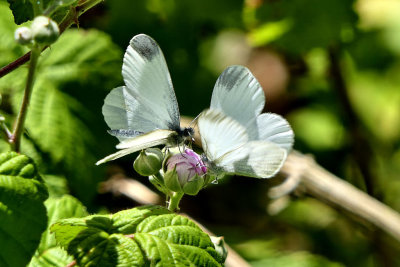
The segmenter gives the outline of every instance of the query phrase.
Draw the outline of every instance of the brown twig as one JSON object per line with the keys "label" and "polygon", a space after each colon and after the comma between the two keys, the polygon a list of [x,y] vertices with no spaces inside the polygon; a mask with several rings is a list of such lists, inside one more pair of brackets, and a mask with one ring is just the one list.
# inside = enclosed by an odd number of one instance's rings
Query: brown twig
{"label": "brown twig", "polygon": [[296,175],[300,172],[300,180],[299,184],[307,193],[316,198],[332,205],[338,207],[384,231],[395,239],[400,242],[400,214],[347,182],[337,177],[324,169],[320,166],[310,157],[297,152],[292,152],[288,157],[281,171],[288,176]]}
{"label": "brown twig", "polygon": [[146,186],[138,181],[133,179],[130,179],[124,175],[120,173],[114,175],[108,180],[100,184],[100,193],[110,192],[116,195],[123,195],[129,198],[142,205],[153,204],[161,204],[162,202],[161,197]]}
{"label": "brown twig", "polygon": [[9,137],[9,142],[15,152],[19,152],[20,149],[21,137],[24,128],[24,124],[27,114],[28,108],[33,87],[36,70],[36,66],[40,55],[40,48],[36,45],[32,50],[32,55],[29,66],[29,70],[25,89],[24,94],[19,112],[17,118],[13,132],[10,138]]}
{"label": "brown twig", "polygon": [[[64,32],[65,30],[78,21],[78,17],[94,6],[101,2],[103,0],[88,0],[79,4],[75,7],[72,7],[64,18],[59,25],[60,33]],[[0,78],[4,76],[30,60],[31,52],[28,52],[19,58],[0,69]],[[43,51],[48,47],[46,47],[41,51]]]}
{"label": "brown twig", "polygon": [[73,261],[65,266],[66,267],[71,267],[75,266],[77,262],[74,260]]}

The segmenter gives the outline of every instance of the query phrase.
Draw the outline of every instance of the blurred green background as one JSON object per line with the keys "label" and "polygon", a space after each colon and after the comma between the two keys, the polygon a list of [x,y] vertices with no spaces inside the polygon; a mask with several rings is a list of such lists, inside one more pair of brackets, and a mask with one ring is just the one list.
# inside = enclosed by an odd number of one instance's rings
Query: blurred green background
{"label": "blurred green background", "polygon": [[[209,106],[213,86],[220,73],[229,65],[239,64],[248,66],[262,85],[266,95],[266,111],[279,113],[288,119],[295,132],[295,149],[315,156],[316,161],[328,170],[400,212],[400,0],[246,0],[195,1],[183,0],[121,0],[104,2],[80,17],[80,26],[64,33],[57,43],[42,54],[22,146],[22,151],[34,158],[50,183],[56,184],[66,181],[71,192],[93,212],[128,208],[137,204],[126,198],[98,192],[99,184],[117,172],[122,172],[151,187],[146,179],[135,174],[132,168],[133,155],[100,167],[93,166],[97,160],[113,152],[117,140],[106,133],[107,128],[101,113],[102,100],[111,89],[122,84],[121,69],[123,53],[130,39],[138,33],[147,33],[158,42],[165,55],[182,115],[193,117]],[[266,195],[271,182],[239,177],[230,177],[204,190],[196,197],[184,197],[181,209],[201,222],[216,234],[220,235],[254,266],[400,266],[400,246],[381,232],[357,222],[354,218],[305,195],[293,194],[279,213],[270,215],[270,201]],[[0,91],[2,95],[1,112],[10,127],[19,108],[27,67],[23,66],[0,80]],[[0,67],[8,64],[27,51],[14,43],[13,34],[16,27],[6,1],[0,2]],[[3,152],[9,148],[3,140],[0,146]]]}

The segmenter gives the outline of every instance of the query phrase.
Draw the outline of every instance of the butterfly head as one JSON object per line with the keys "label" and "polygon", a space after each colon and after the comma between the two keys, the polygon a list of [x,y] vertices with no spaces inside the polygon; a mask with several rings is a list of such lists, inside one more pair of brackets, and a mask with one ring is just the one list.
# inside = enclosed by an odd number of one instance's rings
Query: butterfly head
{"label": "butterfly head", "polygon": [[190,127],[187,127],[183,129],[183,136],[185,137],[189,137],[189,138],[193,137],[195,132],[194,133],[194,128]]}
{"label": "butterfly head", "polygon": [[181,128],[180,132],[178,132],[180,136],[181,136],[184,141],[187,141],[194,142],[194,135],[195,133],[194,128],[190,127],[186,127],[182,129]]}

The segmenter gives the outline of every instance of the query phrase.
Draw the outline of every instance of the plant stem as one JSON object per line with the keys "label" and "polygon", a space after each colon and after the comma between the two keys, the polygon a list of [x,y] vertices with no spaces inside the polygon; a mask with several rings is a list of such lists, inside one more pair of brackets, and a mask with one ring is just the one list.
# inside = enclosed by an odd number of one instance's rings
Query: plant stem
{"label": "plant stem", "polygon": [[372,166],[371,161],[373,155],[373,151],[366,135],[367,131],[363,126],[352,106],[349,95],[348,88],[343,75],[339,60],[340,52],[340,48],[336,47],[329,48],[330,70],[330,74],[332,78],[332,81],[340,100],[345,113],[352,140],[354,158],[359,168],[361,174],[364,180],[365,186],[367,193],[379,199],[380,199],[379,192],[371,166]]}
{"label": "plant stem", "polygon": [[6,124],[5,123],[5,119],[4,117],[0,115],[0,120],[1,128],[5,135],[8,141],[12,137],[12,133],[9,130]]}
{"label": "plant stem", "polygon": [[[78,22],[78,17],[102,1],[103,0],[88,0],[82,3],[81,4],[81,0],[77,7],[71,7],[71,8],[63,20],[59,24],[60,33],[64,32],[68,28],[73,24]],[[17,68],[25,63],[29,60],[31,56],[31,52],[29,52],[24,55],[0,69],[0,78],[4,76]],[[48,47],[46,46],[43,50],[44,50]]]}
{"label": "plant stem", "polygon": [[168,210],[175,212],[175,211],[179,211],[179,203],[184,194],[185,193],[179,192],[174,192],[170,199],[168,207]]}
{"label": "plant stem", "polygon": [[9,141],[14,151],[19,152],[20,148],[21,138],[22,133],[24,128],[24,124],[26,117],[31,95],[34,82],[35,71],[40,54],[41,50],[36,44],[32,49],[31,53],[31,57],[26,85],[24,94],[20,109],[15,125],[13,133]]}
{"label": "plant stem", "polygon": [[66,267],[72,267],[76,265],[76,261],[75,260],[65,266]]}

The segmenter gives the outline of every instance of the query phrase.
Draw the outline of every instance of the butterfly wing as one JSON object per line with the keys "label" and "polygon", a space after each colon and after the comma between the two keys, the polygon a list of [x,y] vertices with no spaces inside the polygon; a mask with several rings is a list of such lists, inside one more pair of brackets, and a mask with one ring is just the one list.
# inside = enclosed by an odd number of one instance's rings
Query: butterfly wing
{"label": "butterfly wing", "polygon": [[198,119],[198,126],[203,148],[209,161],[213,162],[214,161],[233,149],[237,148],[244,144],[248,141],[248,136],[245,128],[236,121],[231,118],[224,115],[220,110],[208,109],[201,113]]}
{"label": "butterfly wing", "polygon": [[175,131],[167,130],[156,130],[151,132],[128,139],[120,143],[116,148],[122,148],[122,150],[108,156],[97,162],[96,165],[97,165],[113,160],[117,159],[124,156],[138,151],[144,149],[154,146],[166,144],[171,142],[175,138],[177,134]]}
{"label": "butterfly wing", "polygon": [[120,149],[124,149],[132,147],[137,147],[139,146],[143,143],[150,143],[155,142],[158,140],[163,140],[167,141],[160,144],[165,144],[178,145],[173,143],[173,142],[176,138],[178,134],[174,131],[169,130],[159,129],[139,136],[127,139],[119,143],[116,147],[116,148]]}
{"label": "butterfly wing", "polygon": [[264,107],[265,101],[264,93],[259,83],[249,70],[245,67],[241,66],[231,66],[226,69],[219,77],[214,88],[212,96],[210,108],[221,110],[224,114],[233,118],[246,128],[251,139],[257,139],[256,122],[256,118],[262,111]]}
{"label": "butterfly wing", "polygon": [[274,143],[283,148],[288,152],[290,151],[293,145],[294,141],[294,134],[288,122],[282,117],[276,114],[270,113],[263,113],[257,117],[258,132],[259,140],[263,140],[268,141]]}
{"label": "butterfly wing", "polygon": [[244,176],[258,178],[269,178],[275,175],[279,171],[285,160],[287,155],[286,150],[273,143],[265,141],[255,140],[257,141],[251,141],[229,152],[217,159],[215,163],[222,171],[226,173],[242,175]]}
{"label": "butterfly wing", "polygon": [[212,170],[221,173],[227,173],[259,178],[268,178],[276,174],[279,170],[287,156],[286,150],[271,142],[260,140],[252,141],[248,141],[248,137],[246,129],[239,123],[235,120],[227,116],[218,110],[211,109],[203,111],[198,120],[198,125],[204,150]]}
{"label": "butterfly wing", "polygon": [[[113,130],[117,129],[134,130],[131,134],[134,136],[140,133],[144,133],[158,129],[165,129],[176,130],[180,129],[180,118],[178,106],[167,65],[165,59],[161,50],[155,41],[150,37],[140,33],[132,38],[124,56],[122,69],[122,73],[126,86],[116,88],[112,90],[106,98],[103,108],[103,114],[108,125]],[[120,141],[125,140],[127,131],[124,131],[125,135],[119,135],[115,132]]]}

